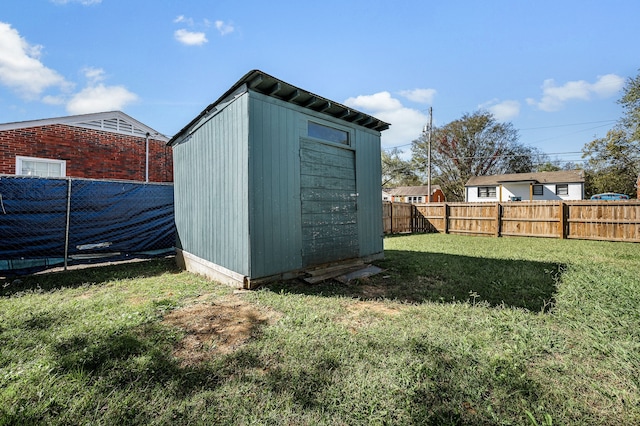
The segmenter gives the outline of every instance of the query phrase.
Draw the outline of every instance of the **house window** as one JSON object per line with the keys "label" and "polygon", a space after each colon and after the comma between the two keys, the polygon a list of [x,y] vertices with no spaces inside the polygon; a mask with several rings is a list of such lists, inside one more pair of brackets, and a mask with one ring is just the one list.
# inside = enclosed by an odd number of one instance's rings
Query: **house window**
{"label": "house window", "polygon": [[478,187],[478,198],[495,198],[496,196],[496,187],[494,186],[485,186],[483,187]]}
{"label": "house window", "polygon": [[556,195],[568,195],[569,193],[568,188],[568,184],[559,184],[557,185],[556,186]]}
{"label": "house window", "polygon": [[535,197],[535,195],[542,196],[544,193],[544,189],[543,185],[533,185],[532,193]]}
{"label": "house window", "polygon": [[66,176],[66,160],[59,160],[40,158],[16,156],[16,175],[47,177],[61,177]]}
{"label": "house window", "polygon": [[308,121],[308,136],[311,137],[324,140],[329,142],[342,144],[349,145],[349,132],[323,125],[314,122]]}

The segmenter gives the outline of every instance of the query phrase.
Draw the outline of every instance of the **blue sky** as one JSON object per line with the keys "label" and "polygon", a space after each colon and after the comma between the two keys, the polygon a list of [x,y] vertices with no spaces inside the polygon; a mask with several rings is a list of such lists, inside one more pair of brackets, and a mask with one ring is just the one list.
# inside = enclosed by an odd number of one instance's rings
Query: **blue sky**
{"label": "blue sky", "polygon": [[579,161],[581,148],[595,137],[603,137],[623,113],[618,103],[625,80],[640,73],[640,2],[636,0],[536,0],[381,1],[371,0],[278,1],[234,0],[4,0],[0,5],[0,122],[12,122],[119,109],[170,137],[250,70],[258,69],[304,89],[371,114],[393,125],[381,135],[384,150],[397,145],[407,153],[427,122],[429,107],[433,107],[435,125],[442,125],[482,108],[490,111],[500,120],[512,122],[524,144],[533,146],[561,161]]}

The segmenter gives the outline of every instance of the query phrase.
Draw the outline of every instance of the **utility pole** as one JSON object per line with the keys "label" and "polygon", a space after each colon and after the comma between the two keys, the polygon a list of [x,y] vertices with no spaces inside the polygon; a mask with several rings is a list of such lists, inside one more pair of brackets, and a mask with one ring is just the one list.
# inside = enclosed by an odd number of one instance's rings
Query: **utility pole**
{"label": "utility pole", "polygon": [[426,134],[428,142],[428,160],[427,165],[428,195],[427,202],[430,203],[432,195],[431,180],[431,147],[432,131],[432,127],[433,111],[431,106],[429,109],[429,116],[428,133],[427,130],[427,125],[424,126],[423,131]]}

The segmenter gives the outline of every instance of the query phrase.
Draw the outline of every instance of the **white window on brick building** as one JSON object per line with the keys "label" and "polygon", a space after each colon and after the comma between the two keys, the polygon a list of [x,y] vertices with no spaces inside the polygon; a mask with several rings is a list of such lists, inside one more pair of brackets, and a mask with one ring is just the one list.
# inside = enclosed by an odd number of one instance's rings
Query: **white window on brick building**
{"label": "white window on brick building", "polygon": [[66,160],[60,160],[41,158],[18,156],[16,156],[16,175],[47,177],[62,177],[66,176]]}

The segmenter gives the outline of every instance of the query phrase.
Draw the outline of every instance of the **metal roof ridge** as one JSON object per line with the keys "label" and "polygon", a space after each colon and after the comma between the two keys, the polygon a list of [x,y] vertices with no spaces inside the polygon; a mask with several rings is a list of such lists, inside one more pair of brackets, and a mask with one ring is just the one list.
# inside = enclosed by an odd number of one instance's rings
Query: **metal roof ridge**
{"label": "metal roof ridge", "polygon": [[[199,114],[169,140],[168,145],[172,145],[185,133],[219,105],[245,85],[248,90],[252,90],[270,97],[319,112],[329,114],[335,118],[371,129],[380,131],[388,129],[390,124],[364,113],[288,83],[258,69],[253,69],[247,73],[234,84],[221,96],[217,100],[210,104]],[[331,114],[327,111],[332,108],[338,110],[337,115]],[[288,96],[281,97],[276,94],[290,92]],[[319,105],[318,109],[311,108],[312,105]],[[306,94],[306,102],[298,103],[304,99]],[[268,84],[263,88],[259,88],[263,84]],[[353,120],[346,119],[353,117]]]}

